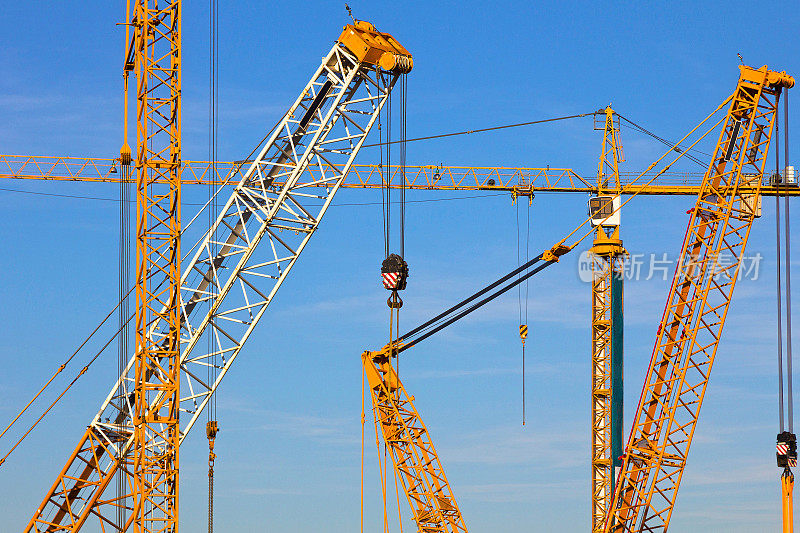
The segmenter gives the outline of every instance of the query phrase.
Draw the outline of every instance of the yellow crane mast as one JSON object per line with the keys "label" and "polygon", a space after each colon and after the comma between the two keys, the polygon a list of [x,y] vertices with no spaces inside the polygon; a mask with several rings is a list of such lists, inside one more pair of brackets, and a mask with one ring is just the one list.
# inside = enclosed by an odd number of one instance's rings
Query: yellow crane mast
{"label": "yellow crane mast", "polygon": [[762,180],[780,92],[794,86],[794,79],[784,72],[740,66],[740,77],[709,167],[690,217],[677,268],[673,280],[626,450],[611,509],[604,529],[608,532],[663,532],[668,528],[707,385],[753,220],[758,215]]}
{"label": "yellow crane mast", "polygon": [[393,360],[396,356],[395,345],[391,344],[376,352],[365,351],[362,355],[362,363],[369,387],[375,419],[380,429],[385,444],[391,455],[394,471],[398,474],[420,533],[466,533],[467,529],[431,439],[425,426],[413,404],[413,398],[407,394],[393,366]]}
{"label": "yellow crane mast", "polygon": [[[181,123],[181,5],[179,1],[165,2],[138,0],[128,23],[133,34],[125,66],[126,71],[135,69],[137,109],[136,185],[137,189],[135,368],[132,394],[126,398],[134,414],[131,425],[114,433],[113,440],[89,427],[25,531],[59,531],[80,529],[90,515],[104,516],[99,507],[119,508],[131,499],[133,509],[125,524],[114,525],[106,518],[106,526],[125,529],[132,523],[135,532],[176,531],[178,522],[179,424],[180,287]],[[98,499],[117,472],[124,477],[122,494],[106,500]],[[112,475],[103,475],[99,465],[103,456],[113,457]],[[113,454],[114,444],[128,439],[131,447],[124,456]],[[80,461],[85,465],[74,475],[76,483],[71,483],[68,468]],[[129,151],[125,143],[121,155],[121,164],[128,165]],[[72,507],[78,503],[93,512],[75,514]],[[92,486],[89,501],[82,501],[83,490]],[[50,509],[53,514],[43,515],[43,509]]]}
{"label": "yellow crane mast", "polygon": [[604,195],[604,191],[619,189],[619,165],[623,160],[619,132],[613,109],[609,105],[602,115],[603,143],[598,169],[597,186],[598,196],[590,200],[590,214],[596,230],[593,244],[589,251],[591,270],[591,408],[592,532],[602,531],[611,502],[614,486],[614,469],[621,453],[622,381],[622,294],[625,251],[619,236],[620,227],[619,197]]}
{"label": "yellow crane mast", "polygon": [[181,1],[138,0],[135,7],[132,23],[137,88],[137,141],[136,174],[137,200],[135,357],[133,462],[132,471],[133,533],[176,532],[178,528],[180,365],[181,298],[180,291],[181,178]]}

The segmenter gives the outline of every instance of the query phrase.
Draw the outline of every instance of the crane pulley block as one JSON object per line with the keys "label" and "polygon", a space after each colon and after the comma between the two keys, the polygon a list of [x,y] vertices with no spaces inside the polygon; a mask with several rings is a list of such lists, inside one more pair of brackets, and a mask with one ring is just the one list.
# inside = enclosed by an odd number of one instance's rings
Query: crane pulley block
{"label": "crane pulley block", "polygon": [[398,73],[409,73],[413,67],[413,57],[394,37],[387,33],[378,32],[373,25],[365,21],[357,21],[353,24],[345,26],[338,40],[341,43],[357,57],[359,61],[377,66],[386,71]]}
{"label": "crane pulley block", "polygon": [[409,273],[408,265],[401,256],[395,254],[391,254],[382,262],[381,273],[384,288],[392,291],[405,290]]}
{"label": "crane pulley block", "polygon": [[792,467],[797,467],[797,446],[795,434],[785,431],[777,435],[776,454],[777,462],[777,466],[781,468]]}

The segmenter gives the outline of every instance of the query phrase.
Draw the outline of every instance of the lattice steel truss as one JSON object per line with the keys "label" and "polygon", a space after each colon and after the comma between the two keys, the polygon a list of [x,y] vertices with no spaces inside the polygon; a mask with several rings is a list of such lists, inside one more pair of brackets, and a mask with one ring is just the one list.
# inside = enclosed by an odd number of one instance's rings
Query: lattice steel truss
{"label": "lattice steel truss", "polygon": [[[624,268],[623,260],[625,251],[619,238],[619,227],[601,227],[597,228],[593,246],[589,251],[591,263],[591,326],[592,330],[591,351],[592,376],[591,381],[591,459],[592,481],[591,508],[593,532],[602,531],[611,504],[614,481],[614,458],[612,452],[612,407],[614,399],[613,382],[613,342],[615,325],[612,314],[612,289],[616,286],[621,291]],[[609,105],[601,115],[595,115],[595,130],[603,130],[603,139],[598,168],[597,183],[598,195],[620,187],[619,166],[623,161],[618,119]],[[599,126],[597,122],[598,116],[603,119]],[[612,279],[617,276],[617,285]]]}
{"label": "lattice steel truss", "polygon": [[[180,322],[181,342],[180,366],[180,441],[193,426],[211,395],[218,386],[314,232],[387,99],[398,75],[359,61],[347,48],[336,42],[295,103],[275,127],[220,212],[220,216],[193,249],[194,255],[182,265]],[[136,383],[136,368],[132,359],[33,517],[26,531],[77,531],[93,515],[104,531],[124,530],[129,524],[119,526],[112,523],[118,499],[102,499],[103,492],[115,475],[125,471],[133,442],[134,403],[132,394]],[[166,338],[171,334],[167,322],[150,323],[150,338]],[[317,170],[313,180],[299,178],[311,167]],[[211,366],[216,377],[211,383],[206,378]],[[150,381],[158,378],[151,372]]]}
{"label": "lattice steel truss", "polygon": [[424,533],[466,533],[467,529],[435,449],[426,428],[391,363],[392,348],[388,347],[378,352],[363,352],[362,361],[370,389],[375,419],[391,455],[394,469],[401,481],[419,532]]}
{"label": "lattice steel truss", "polygon": [[612,365],[613,351],[612,346],[613,334],[612,299],[613,275],[621,279],[624,271],[623,251],[617,253],[591,254],[592,307],[592,383],[591,399],[592,415],[591,466],[592,470],[592,531],[602,531],[612,498],[614,477],[612,447]]}
{"label": "lattice steel truss", "polygon": [[135,65],[137,85],[137,192],[135,353],[133,364],[132,462],[127,457],[126,486],[132,486],[133,528],[135,533],[176,532],[178,527],[180,355],[180,334],[181,134],[181,2],[177,1],[140,0],[136,3],[133,20]]}
{"label": "lattice steel truss", "polygon": [[664,532],[668,526],[727,312],[739,273],[739,267],[754,218],[780,91],[795,81],[784,73],[741,66],[741,75],[695,206],[691,212],[678,267],[675,274],[634,422],[606,530],[630,532]]}

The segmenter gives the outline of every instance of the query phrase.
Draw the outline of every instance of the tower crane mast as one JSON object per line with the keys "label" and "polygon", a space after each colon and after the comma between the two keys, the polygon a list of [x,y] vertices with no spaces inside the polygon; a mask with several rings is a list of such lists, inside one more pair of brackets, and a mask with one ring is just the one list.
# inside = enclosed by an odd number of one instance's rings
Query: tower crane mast
{"label": "tower crane mast", "polygon": [[623,160],[618,124],[613,110],[609,105],[602,114],[602,125],[603,141],[597,179],[598,196],[589,201],[592,219],[596,227],[594,242],[589,251],[591,270],[591,413],[592,532],[602,531],[611,503],[614,486],[614,471],[621,444],[622,372],[622,298],[625,251],[619,236],[620,227],[618,211],[604,219],[604,211],[611,213],[614,207],[614,196],[604,195],[605,191],[619,189],[619,166]]}
{"label": "tower crane mast", "polygon": [[[344,30],[302,92],[260,148],[215,221],[196,246],[196,252],[184,266],[179,288],[179,324],[172,326],[163,321],[147,323],[149,338],[169,340],[174,326],[180,333],[179,379],[182,385],[176,407],[181,413],[177,435],[178,442],[185,438],[315,231],[387,99],[398,77],[412,68],[412,56],[389,34],[377,32],[371,24],[359,21]],[[160,367],[141,374],[132,357],[24,531],[29,532],[77,531],[94,516],[104,529],[125,530],[130,524],[113,524],[118,498],[101,498],[113,477],[124,472],[135,441],[134,428],[136,418],[134,392],[143,377],[149,383],[164,378]],[[318,169],[311,180],[300,179],[311,167]],[[217,375],[211,383],[206,378],[210,365]],[[156,402],[166,398],[157,394]],[[164,362],[154,358],[154,365]]]}
{"label": "tower crane mast", "polygon": [[688,226],[637,410],[605,530],[609,532],[665,532],[668,527],[724,324],[738,276],[738,271],[754,218],[758,215],[762,179],[780,93],[794,85],[794,79],[785,73],[768,70],[766,66],[756,69],[743,65],[711,163],[702,183],[695,207],[691,210]]}
{"label": "tower crane mast", "polygon": [[[137,126],[136,184],[137,193],[135,350],[131,365],[130,386],[123,388],[130,422],[121,431],[131,433],[128,439],[129,452],[126,458],[119,457],[122,494],[131,489],[133,533],[177,532],[179,519],[180,369],[181,188],[182,46],[182,4],[180,0],[166,1],[140,0],[135,3],[132,21],[134,66],[136,72]],[[123,505],[127,501],[118,494],[114,505]]]}

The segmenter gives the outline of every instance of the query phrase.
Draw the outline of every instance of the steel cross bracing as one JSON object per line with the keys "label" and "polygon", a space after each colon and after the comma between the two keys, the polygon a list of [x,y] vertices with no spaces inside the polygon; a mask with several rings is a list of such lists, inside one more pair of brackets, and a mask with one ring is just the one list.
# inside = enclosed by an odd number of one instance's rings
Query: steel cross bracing
{"label": "steel cross bracing", "polygon": [[[408,165],[403,168],[394,165],[390,168],[392,179],[391,187],[419,190],[453,190],[515,192],[520,195],[541,192],[571,192],[597,194],[598,190],[593,178],[580,176],[573,169],[544,167],[497,167],[430,165]],[[0,179],[116,183],[120,181],[117,159],[18,155],[0,155]],[[645,174],[637,180],[639,172],[620,172],[619,187],[608,186],[604,192],[611,194],[668,195],[698,195],[704,173],[666,172],[647,185],[652,174]],[[181,169],[182,185],[235,184],[241,179],[241,168],[248,169],[250,161],[224,162],[191,161],[183,160]],[[341,187],[361,189],[380,189],[387,173],[377,164],[355,164],[350,169]],[[799,187],[781,185],[780,189],[766,177],[761,184],[761,194],[765,196],[783,195],[800,196]],[[310,181],[318,179],[316,168],[309,168],[306,175]]]}
{"label": "steel cross bracing", "polygon": [[791,87],[795,81],[785,74],[742,66],[740,78],[712,159],[695,206],[691,211],[686,235],[640,400],[605,531],[626,532],[664,532],[668,526],[722,330],[739,273],[739,266],[756,212],[756,200],[747,191],[759,192],[781,87]]}
{"label": "steel cross bracing", "polygon": [[[619,439],[613,436],[613,403],[622,404],[614,396],[614,371],[613,358],[622,354],[614,354],[615,329],[623,326],[614,323],[612,302],[614,289],[621,291],[622,287],[625,251],[619,238],[619,227],[605,227],[601,224],[596,230],[595,239],[589,253],[591,263],[591,326],[592,330],[591,349],[591,455],[592,489],[591,498],[592,532],[602,531],[611,503],[614,486],[614,458],[612,442]],[[620,189],[619,164],[624,161],[619,133],[618,118],[609,105],[602,115],[595,115],[595,129],[603,131],[602,149],[598,167],[597,182],[597,194],[603,194],[610,189]],[[602,116],[602,123],[598,125],[597,116]]]}
{"label": "steel cross bracing", "polygon": [[125,482],[121,487],[132,488],[131,498],[116,500],[111,507],[116,515],[116,505],[132,502],[131,516],[134,533],[174,533],[178,530],[180,355],[181,182],[180,177],[181,143],[181,1],[138,0],[135,4],[133,20],[134,37],[133,41],[137,87],[137,144],[136,175],[137,189],[135,353],[132,362],[131,385],[125,392],[132,391],[133,409],[129,414],[132,449],[123,472]]}
{"label": "steel cross bracing", "polygon": [[612,276],[622,277],[624,265],[622,253],[591,253],[592,324],[592,385],[591,397],[592,419],[591,463],[592,473],[592,531],[602,531],[611,502],[613,491],[612,418],[612,334],[613,330],[612,309]]}
{"label": "steel cross bracing", "polygon": [[[314,232],[387,99],[398,75],[361,63],[344,47],[336,42],[300,96],[279,123],[244,174],[214,224],[197,245],[195,255],[184,264],[181,282],[180,439],[190,430]],[[116,500],[100,498],[105,488],[124,463],[132,444],[134,365],[131,359],[25,531],[77,531],[91,515],[98,518],[104,531],[123,529],[113,525]],[[152,338],[167,335],[166,323],[152,324]],[[205,379],[210,364],[216,369],[216,380],[209,384]],[[313,180],[299,179],[313,166],[317,171]],[[208,350],[210,337],[214,349]]]}
{"label": "steel cross bracing", "polygon": [[392,346],[378,352],[363,352],[362,361],[369,386],[376,423],[380,429],[384,442],[391,455],[394,470],[399,476],[420,533],[466,533],[467,529],[433,444],[425,426],[403,386],[391,362]]}

